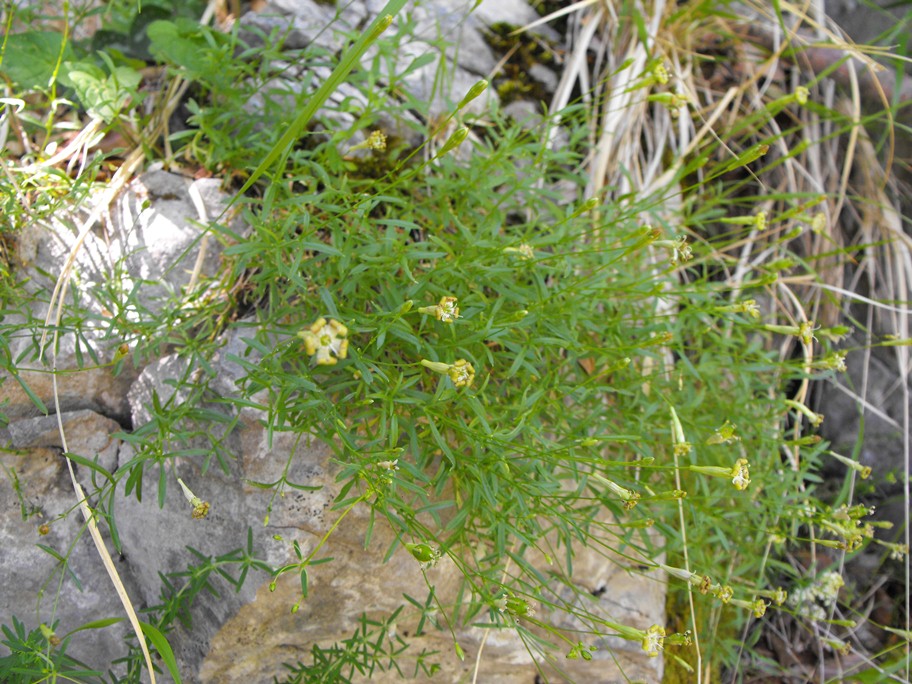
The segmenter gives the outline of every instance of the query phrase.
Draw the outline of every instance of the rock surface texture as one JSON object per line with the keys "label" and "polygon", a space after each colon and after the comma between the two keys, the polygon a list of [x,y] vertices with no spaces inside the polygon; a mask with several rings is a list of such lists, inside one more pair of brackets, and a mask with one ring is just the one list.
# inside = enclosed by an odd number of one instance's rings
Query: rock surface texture
{"label": "rock surface texture", "polygon": [[[23,333],[13,343],[14,354],[33,359],[34,370],[0,384],[0,404],[11,421],[0,437],[10,447],[0,455],[8,479],[0,488],[3,587],[0,610],[35,625],[59,620],[58,635],[93,620],[124,614],[77,513],[58,428],[50,363],[56,363],[60,414],[79,480],[89,493],[97,490],[102,471],[123,473],[128,482],[137,439],[155,442],[159,422],[179,414],[188,393],[175,385],[204,387],[207,412],[181,418],[204,428],[189,446],[194,452],[160,469],[149,465],[125,498],[119,485],[115,524],[122,551],[113,557],[136,606],[161,606],[163,583],[200,589],[189,612],[169,636],[185,682],[267,682],[290,674],[284,663],[307,661],[314,645],[326,646],[350,637],[362,623],[362,615],[383,624],[403,604],[405,595],[424,601],[431,583],[442,602],[457,601],[461,575],[447,559],[425,573],[402,547],[385,559],[393,534],[379,524],[367,549],[364,542],[369,523],[366,510],[355,508],[319,553],[334,560],[311,569],[308,598],[292,613],[302,591],[297,573],[288,573],[271,587],[271,573],[253,568],[239,587],[212,569],[219,559],[239,559],[249,549],[273,568],[294,561],[291,541],[306,555],[317,546],[341,513],[333,507],[339,488],[336,463],[328,446],[265,430],[265,413],[254,406],[231,418],[220,413],[218,398],[237,392],[238,359],[256,363],[238,325],[225,334],[221,355],[207,368],[195,367],[184,357],[162,350],[162,357],[136,369],[99,326],[86,325],[77,346],[72,335],[61,338],[56,355],[37,360],[38,339]],[[73,290],[100,319],[121,315],[141,326],[149,312],[160,313],[194,299],[194,270],[204,277],[217,274],[219,251],[213,240],[207,245],[201,225],[221,212],[226,200],[215,180],[196,180],[153,168],[135,179],[77,252]],[[435,102],[440,113],[495,68],[498,59],[482,36],[487,26],[500,21],[521,25],[538,17],[523,0],[487,0],[472,14],[473,0],[414,3],[407,12],[416,38],[403,44],[399,68],[428,53],[434,58],[405,79],[412,97]],[[415,643],[408,653],[435,653],[427,658],[442,665],[431,681],[470,682],[481,646],[479,681],[533,684],[538,670],[514,632],[455,626],[466,660],[457,659],[450,634],[428,609],[422,637],[412,639],[420,625],[405,618],[387,626],[389,640],[398,635]],[[588,609],[615,621],[644,628],[665,622],[663,578],[627,571],[623,560],[611,565],[595,551],[579,548],[572,581],[593,599]],[[384,4],[376,0],[343,4],[344,11],[306,0],[271,0],[262,12],[242,19],[249,31],[290,27],[289,46],[319,41],[331,51],[343,46],[347,29],[362,26]],[[661,681],[662,658],[647,658],[638,642],[605,638],[589,662],[554,658],[568,679],[584,682]],[[75,244],[73,228],[63,224],[36,229],[23,241],[21,259],[34,287],[49,288]],[[71,654],[106,670],[128,634],[122,623],[75,636]],[[197,521],[175,480],[175,474],[212,507],[207,518]],[[376,681],[399,681],[416,673],[416,655],[401,660],[402,673],[378,673]],[[274,483],[282,477],[305,488],[286,488],[279,497],[256,483]],[[441,58],[459,66],[448,70],[444,89],[434,88]],[[69,555],[67,569],[35,542]],[[103,296],[100,289],[112,276],[120,291]],[[442,55],[437,49],[442,38],[452,43]],[[60,604],[53,603],[60,582]],[[484,98],[472,104],[482,111]]]}

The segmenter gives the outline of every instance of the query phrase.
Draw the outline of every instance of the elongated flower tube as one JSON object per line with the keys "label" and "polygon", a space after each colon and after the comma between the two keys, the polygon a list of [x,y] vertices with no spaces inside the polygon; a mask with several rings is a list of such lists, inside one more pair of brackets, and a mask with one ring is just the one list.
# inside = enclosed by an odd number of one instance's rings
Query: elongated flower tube
{"label": "elongated flower tube", "polygon": [[736,489],[740,491],[746,490],[750,483],[749,470],[749,463],[747,459],[742,458],[737,460],[735,464],[732,468],[728,468],[716,466],[687,465],[686,469],[705,475],[716,477],[730,478]]}
{"label": "elongated flower tube", "polygon": [[435,372],[448,375],[457,388],[470,386],[474,380],[475,374],[475,370],[473,366],[464,359],[460,359],[451,364],[430,361],[423,358],[421,365]]}
{"label": "elongated flower tube", "polygon": [[758,619],[764,616],[767,607],[767,603],[761,599],[758,599],[752,602],[731,598],[730,604],[752,611],[754,615],[754,617]]}
{"label": "elongated flower tube", "polygon": [[865,466],[853,460],[832,451],[825,452],[849,468],[859,473],[861,479],[867,479],[872,473],[872,468],[868,466]]}
{"label": "elongated flower tube", "polygon": [[797,326],[791,325],[787,326],[772,324],[765,324],[761,327],[765,330],[777,333],[796,336],[801,339],[804,344],[808,347],[815,340],[814,336],[815,328],[812,322],[806,321]]}
{"label": "elongated flower tube", "polygon": [[459,310],[457,298],[452,296],[443,296],[437,305],[429,307],[420,307],[418,310],[420,313],[434,315],[436,319],[444,323],[451,323],[459,318]]}
{"label": "elongated flower tube", "polygon": [[780,587],[775,588],[777,589],[769,590],[758,590],[756,593],[761,596],[772,600],[775,605],[780,606],[786,602],[788,595],[786,591]]}
{"label": "elongated flower tube", "polygon": [[845,363],[846,353],[844,352],[835,352],[823,358],[812,361],[810,365],[813,368],[821,370],[834,370],[838,372],[846,372],[847,368]]}
{"label": "elongated flower tube", "polygon": [[618,636],[626,640],[633,641],[640,641],[643,649],[649,657],[656,657],[664,648],[664,644],[666,633],[663,626],[655,624],[645,630],[632,627],[608,620],[599,620],[598,622],[616,631]]}
{"label": "elongated flower tube", "polygon": [[531,246],[525,243],[521,243],[518,247],[507,247],[503,249],[503,253],[514,253],[524,260],[531,260],[535,258],[534,251]]}
{"label": "elongated flower tube", "polygon": [[714,307],[713,311],[716,313],[744,313],[756,319],[760,319],[761,313],[754,299],[747,299],[735,304],[723,306]]}
{"label": "elongated flower tube", "polygon": [[683,427],[678,417],[674,407],[670,407],[670,413],[672,421],[672,439],[673,449],[676,456],[683,456],[688,454],[692,449],[692,445],[686,439],[684,434]]}
{"label": "elongated flower tube", "polygon": [[816,427],[823,423],[824,416],[813,411],[804,404],[793,400],[786,399],[784,402],[787,406],[796,410],[806,417],[807,417],[811,425]]}
{"label": "elongated flower tube", "polygon": [[178,478],[178,482],[186,499],[193,506],[192,515],[193,519],[201,519],[206,517],[210,509],[210,503],[203,501],[192,492],[180,478]]}
{"label": "elongated flower tube", "polygon": [[759,230],[764,230],[768,224],[768,212],[760,210],[757,214],[729,217],[725,217],[718,219],[720,223],[732,225],[740,225],[751,226]]}
{"label": "elongated flower tube", "polygon": [[589,477],[595,480],[605,486],[610,491],[624,502],[624,506],[625,510],[630,510],[635,506],[640,497],[640,494],[631,490],[627,489],[608,479],[596,473],[590,473]]}

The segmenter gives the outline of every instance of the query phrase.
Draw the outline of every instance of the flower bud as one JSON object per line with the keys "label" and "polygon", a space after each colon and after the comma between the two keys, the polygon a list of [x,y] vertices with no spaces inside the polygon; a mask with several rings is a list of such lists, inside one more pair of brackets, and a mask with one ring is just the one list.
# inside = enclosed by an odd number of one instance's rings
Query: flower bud
{"label": "flower bud", "polygon": [[472,86],[457,106],[457,109],[463,109],[467,104],[481,95],[489,86],[489,82],[485,79],[481,79]]}

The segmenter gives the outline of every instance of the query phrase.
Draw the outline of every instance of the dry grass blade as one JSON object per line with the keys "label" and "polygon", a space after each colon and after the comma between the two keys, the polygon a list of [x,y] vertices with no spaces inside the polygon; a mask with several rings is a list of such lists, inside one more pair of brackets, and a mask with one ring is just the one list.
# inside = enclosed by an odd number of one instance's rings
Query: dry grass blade
{"label": "dry grass blade", "polygon": [[[912,241],[903,229],[897,196],[889,195],[893,115],[885,111],[890,148],[881,161],[862,127],[864,103],[912,100],[912,83],[899,84],[870,57],[878,50],[854,45],[823,17],[790,3],[778,2],[779,15],[763,2],[742,6],[743,20],[677,12],[678,24],[672,23],[664,2],[634,4],[639,23],[617,16],[615,4],[580,2],[541,20],[572,16],[575,28],[567,38],[572,47],[551,104],[554,115],[570,102],[573,92],[582,92],[593,122],[588,195],[621,198],[631,194],[656,198],[650,218],[665,226],[675,225],[686,191],[675,185],[683,167],[708,149],[720,165],[758,144],[770,144],[771,156],[746,171],[741,193],[754,198],[755,210],[769,215],[769,226],[756,226],[715,255],[725,265],[733,302],[753,273],[799,254],[814,265],[814,273],[785,274],[766,288],[768,317],[831,326],[845,320],[847,302],[867,305],[888,333],[908,340],[909,287],[912,282]],[[689,116],[672,117],[667,108],[649,101],[648,69],[661,59],[674,77],[672,89],[692,106]],[[819,345],[785,338],[778,351],[782,360],[798,355],[809,372]],[[864,258],[856,277],[870,269],[868,295],[854,294],[846,281],[854,268],[850,256],[860,251]],[[909,449],[908,382],[903,383],[906,413],[902,421],[906,472],[904,497],[909,508]],[[785,106],[800,85],[809,88],[820,108]],[[897,346],[895,359],[901,377],[908,379],[908,347]],[[794,399],[804,401],[812,390],[807,378],[793,392]],[[661,296],[655,303],[658,315],[674,315]],[[789,452],[792,468],[801,467],[797,446]],[[907,561],[905,611],[909,615],[909,570]],[[707,172],[698,168],[696,184],[705,181]],[[706,53],[718,52],[718,61],[706,61]],[[725,64],[728,71],[708,68],[707,64]],[[871,408],[871,402],[862,394],[860,404]],[[757,115],[779,107],[765,119]],[[826,69],[827,79],[816,76]]]}
{"label": "dry grass blade", "polygon": [[[103,194],[102,199],[94,208],[82,227],[67,259],[53,291],[42,337],[41,350],[45,347],[46,333],[53,319],[53,331],[51,349],[51,375],[58,429],[64,454],[68,453],[66,436],[62,420],[57,383],[56,349],[58,345],[59,327],[64,299],[62,295],[68,284],[79,249],[93,226],[138,168],[144,159],[144,151],[140,148],[131,153]],[[124,608],[142,651],[152,684],[156,682],[152,661],[140,623],[132,603],[97,527],[94,514],[89,507],[84,492],[76,479],[71,459],[66,458],[71,481],[79,508],[86,521],[88,529],[107,573]]]}

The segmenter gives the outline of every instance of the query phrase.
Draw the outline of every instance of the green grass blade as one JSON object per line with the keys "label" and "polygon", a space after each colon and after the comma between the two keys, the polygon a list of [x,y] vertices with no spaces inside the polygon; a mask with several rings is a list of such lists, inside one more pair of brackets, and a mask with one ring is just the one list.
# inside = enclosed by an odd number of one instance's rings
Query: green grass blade
{"label": "green grass blade", "polygon": [[408,0],[390,0],[371,25],[354,44],[344,54],[339,64],[304,107],[279,140],[264,158],[231,201],[230,206],[241,196],[280,158],[284,159],[304,128],[329,97],[344,81],[347,76],[370,45],[377,40],[391,22],[394,15],[400,11]]}

